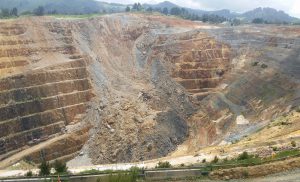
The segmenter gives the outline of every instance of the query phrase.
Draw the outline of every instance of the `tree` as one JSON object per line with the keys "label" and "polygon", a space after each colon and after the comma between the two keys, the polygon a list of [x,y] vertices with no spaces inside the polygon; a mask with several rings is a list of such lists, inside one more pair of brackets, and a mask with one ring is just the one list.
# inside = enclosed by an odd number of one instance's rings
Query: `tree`
{"label": "tree", "polygon": [[39,174],[42,176],[46,176],[50,174],[51,167],[49,163],[45,161],[42,161],[42,162],[39,167],[40,171]]}
{"label": "tree", "polygon": [[141,4],[139,3],[134,3],[133,8],[132,6],[132,10],[139,11],[141,11],[143,8]]}
{"label": "tree", "polygon": [[291,143],[292,147],[296,147],[297,145],[295,141],[291,141]]}
{"label": "tree", "polygon": [[148,12],[152,12],[153,10],[153,8],[151,7],[149,7],[145,10]]}
{"label": "tree", "polygon": [[171,16],[172,15],[176,15],[176,16],[181,14],[181,9],[177,7],[173,7],[170,11]]}
{"label": "tree", "polygon": [[232,25],[235,26],[242,24],[240,23],[242,22],[238,19],[236,18],[232,20]]}
{"label": "tree", "polygon": [[57,160],[56,160],[54,164],[54,168],[57,174],[58,173],[59,174],[66,173],[68,168],[67,169],[66,163],[63,163]]}
{"label": "tree", "polygon": [[135,2],[132,8],[133,10],[137,10],[138,8],[138,4],[136,3]]}
{"label": "tree", "polygon": [[131,10],[129,6],[127,6],[125,10],[126,12],[130,12],[130,10]]}
{"label": "tree", "polygon": [[10,13],[11,16],[13,16],[17,17],[18,15],[18,9],[16,7],[12,9]]}
{"label": "tree", "polygon": [[163,8],[163,9],[162,13],[166,15],[168,15],[169,12],[167,7]]}
{"label": "tree", "polygon": [[205,15],[202,15],[202,22],[208,22],[209,18],[207,14],[203,14]]}
{"label": "tree", "polygon": [[161,8],[160,7],[156,7],[155,9],[154,7],[154,11],[162,13],[163,12]]}
{"label": "tree", "polygon": [[202,15],[202,16],[201,20],[204,22],[219,23],[221,23],[227,20],[225,17],[220,16],[212,14],[206,14]]}
{"label": "tree", "polygon": [[39,8],[34,9],[33,13],[35,14],[33,15],[39,16],[43,16],[44,14],[44,7],[42,6],[37,7]]}
{"label": "tree", "polygon": [[33,172],[31,171],[27,171],[29,172],[26,172],[25,176],[28,177],[32,177],[33,176]]}
{"label": "tree", "polygon": [[9,17],[10,15],[9,9],[5,9],[7,8],[1,10],[1,16],[4,17]]}
{"label": "tree", "polygon": [[244,160],[249,159],[255,157],[253,155],[249,155],[245,150],[243,153],[238,156],[237,160]]}
{"label": "tree", "polygon": [[264,22],[265,21],[261,18],[256,18],[252,20],[252,23],[257,24],[263,24]]}
{"label": "tree", "polygon": [[141,11],[143,8],[141,4],[139,3],[137,3],[137,11]]}

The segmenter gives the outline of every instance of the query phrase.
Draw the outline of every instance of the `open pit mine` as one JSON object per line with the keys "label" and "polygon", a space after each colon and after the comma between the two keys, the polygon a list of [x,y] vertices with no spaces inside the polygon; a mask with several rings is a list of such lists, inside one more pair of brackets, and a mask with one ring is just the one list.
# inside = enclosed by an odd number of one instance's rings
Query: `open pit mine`
{"label": "open pit mine", "polygon": [[[279,141],[289,143],[291,135],[298,145],[300,138],[300,115],[293,111],[300,106],[300,28],[296,26],[254,25],[246,25],[233,27],[222,25],[212,25],[184,20],[172,17],[129,13],[108,15],[85,19],[60,19],[52,17],[28,17],[0,21],[0,168],[3,169],[21,161],[25,161],[38,164],[43,160],[51,161],[56,159],[77,162],[73,160],[76,156],[82,156],[91,164],[103,164],[145,161],[167,156],[193,155],[201,151],[209,150],[214,152],[219,151],[222,146],[224,151],[244,150],[248,148],[258,151],[270,142]],[[290,115],[290,124],[284,125],[282,130],[274,131],[267,127],[277,118]],[[245,140],[254,133],[254,139]]]}

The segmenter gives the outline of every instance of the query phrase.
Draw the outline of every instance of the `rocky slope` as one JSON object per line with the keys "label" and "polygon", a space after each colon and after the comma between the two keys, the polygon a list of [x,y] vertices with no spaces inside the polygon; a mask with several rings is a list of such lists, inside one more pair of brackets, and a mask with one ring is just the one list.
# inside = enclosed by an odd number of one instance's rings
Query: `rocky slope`
{"label": "rocky slope", "polygon": [[180,145],[185,147],[181,154],[190,153],[208,145],[233,142],[261,128],[274,117],[286,112],[299,105],[299,64],[300,33],[298,27],[263,26],[257,27],[216,27],[168,17],[137,14],[116,14],[87,19],[57,19],[46,17],[25,18],[1,21],[0,32],[0,131],[1,167],[5,167],[24,158],[38,163],[42,159],[52,160],[58,158],[67,160],[77,155],[80,150],[95,163],[111,163],[147,160],[168,155]]}

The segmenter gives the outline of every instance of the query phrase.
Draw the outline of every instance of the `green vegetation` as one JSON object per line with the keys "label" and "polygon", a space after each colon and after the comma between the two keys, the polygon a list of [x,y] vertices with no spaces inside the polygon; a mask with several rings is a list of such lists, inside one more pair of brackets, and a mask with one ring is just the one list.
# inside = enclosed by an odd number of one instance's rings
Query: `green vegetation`
{"label": "green vegetation", "polygon": [[257,66],[259,62],[257,61],[256,61],[252,63],[252,66]]}
{"label": "green vegetation", "polygon": [[228,159],[227,156],[223,161],[225,164],[228,160]]}
{"label": "green vegetation", "polygon": [[208,11],[194,10],[173,5],[163,6],[158,4],[150,6],[142,4],[137,1],[132,5],[128,5],[116,3],[110,3],[93,0],[72,0],[72,4],[69,0],[26,0],[24,3],[24,0],[2,0],[1,3],[2,11],[0,18],[7,18],[18,17],[18,14],[22,16],[34,15],[38,16],[59,14],[64,15],[83,15],[104,13],[137,12],[157,12],[166,15],[171,15],[194,21],[200,21],[212,23],[219,23],[228,22],[232,26],[240,25],[242,23],[252,21],[252,23],[261,24],[286,24],[299,25],[299,19],[280,18],[282,17],[276,13],[274,15],[267,13],[260,18],[254,18],[245,16],[235,15],[229,12]]}
{"label": "green vegetation", "polygon": [[289,23],[285,21],[281,21],[277,20],[271,21],[264,20],[263,18],[256,18],[252,20],[252,23],[257,24],[289,24]]}
{"label": "green vegetation", "polygon": [[295,141],[291,141],[291,143],[292,147],[296,147],[297,146]]}
{"label": "green vegetation", "polygon": [[37,8],[33,10],[33,14],[36,16],[43,16],[45,14],[45,10],[43,6],[41,6],[37,7]]}
{"label": "green vegetation", "polygon": [[[157,12],[166,15],[171,15],[179,17],[185,19],[196,21],[200,21],[214,23],[222,23],[229,20],[227,18],[218,15],[210,14],[204,14],[200,16],[200,15],[193,13],[192,13],[184,8],[177,7],[173,7],[168,9],[167,7],[161,8],[155,8],[149,7],[145,9],[140,3],[134,3],[131,9],[130,8],[128,5],[125,9],[126,12]],[[232,20],[230,21],[232,21],[232,25],[236,25],[240,24],[240,21],[236,19]]]}
{"label": "green vegetation", "polygon": [[267,66],[269,65],[263,64],[262,63],[261,68],[265,69],[269,67]]}
{"label": "green vegetation", "polygon": [[39,167],[40,170],[39,175],[42,176],[46,176],[50,175],[51,166],[50,165],[47,161],[42,161],[42,162]]}
{"label": "green vegetation", "polygon": [[65,174],[69,172],[67,171],[68,169],[66,165],[66,163],[61,162],[57,160],[56,160],[54,164],[54,168],[57,174]]}
{"label": "green vegetation", "polygon": [[5,19],[10,18],[18,17],[18,9],[15,7],[11,9],[4,8],[6,9],[1,9],[0,14],[0,18],[7,18]]}
{"label": "green vegetation", "polygon": [[265,158],[260,158],[259,156],[255,155],[251,155],[246,152],[244,152],[237,157],[238,158],[229,159],[225,159],[221,161],[218,160],[219,161],[217,166],[212,165],[214,162],[215,164],[217,160],[212,160],[214,161],[209,165],[208,166],[207,164],[205,169],[210,170],[224,168],[230,168],[236,166],[244,166],[259,165],[264,163],[268,163],[273,161],[282,159],[287,157],[291,157],[300,155],[300,151],[297,149],[292,149],[294,150],[290,150],[279,152],[273,156],[272,156]]}
{"label": "green vegetation", "polygon": [[218,163],[219,159],[217,156],[215,156],[211,163]]}
{"label": "green vegetation", "polygon": [[238,156],[237,160],[244,160],[252,158],[253,156],[248,154],[245,150],[243,153]]}
{"label": "green vegetation", "polygon": [[134,3],[133,7],[132,8],[133,11],[142,11],[144,9],[142,5],[139,3]]}
{"label": "green vegetation", "polygon": [[120,173],[117,175],[110,175],[109,178],[109,182],[136,182],[138,178],[139,172],[139,170],[135,168],[132,168],[129,173]]}
{"label": "green vegetation", "polygon": [[86,174],[84,175],[93,174],[104,174],[116,172],[125,172],[123,171],[119,171],[107,170],[101,171],[94,169],[90,169],[92,170],[86,170],[79,173],[80,174]]}
{"label": "green vegetation", "polygon": [[266,22],[261,18],[256,18],[252,20],[252,23],[257,24],[262,24]]}
{"label": "green vegetation", "polygon": [[32,171],[28,171],[25,175],[27,177],[32,177],[33,175]]}
{"label": "green vegetation", "polygon": [[132,167],[129,171],[124,171],[112,172],[112,170],[107,178],[99,178],[98,177],[97,182],[136,182],[138,179],[140,173],[140,169],[136,167]]}
{"label": "green vegetation", "polygon": [[291,156],[300,155],[300,151],[297,149],[293,149],[295,150],[290,150],[278,152],[273,159],[278,159]]}
{"label": "green vegetation", "polygon": [[168,161],[162,162],[160,161],[155,168],[171,168],[172,166]]}
{"label": "green vegetation", "polygon": [[278,149],[275,145],[274,147],[272,147],[273,152],[274,151],[278,151]]}

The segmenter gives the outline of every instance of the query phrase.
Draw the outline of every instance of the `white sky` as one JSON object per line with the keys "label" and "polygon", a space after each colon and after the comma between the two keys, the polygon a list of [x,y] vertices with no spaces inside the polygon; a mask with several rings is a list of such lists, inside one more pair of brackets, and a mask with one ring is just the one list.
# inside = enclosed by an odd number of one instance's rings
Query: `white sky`
{"label": "white sky", "polygon": [[[269,7],[284,11],[292,16],[300,18],[300,0],[169,0],[169,1],[184,7],[187,7],[195,9],[212,10],[228,9],[232,11],[239,12],[244,12],[259,7]],[[147,3],[154,4],[165,1],[166,0],[99,0],[101,1],[119,3],[126,4],[138,2],[143,3]]]}

